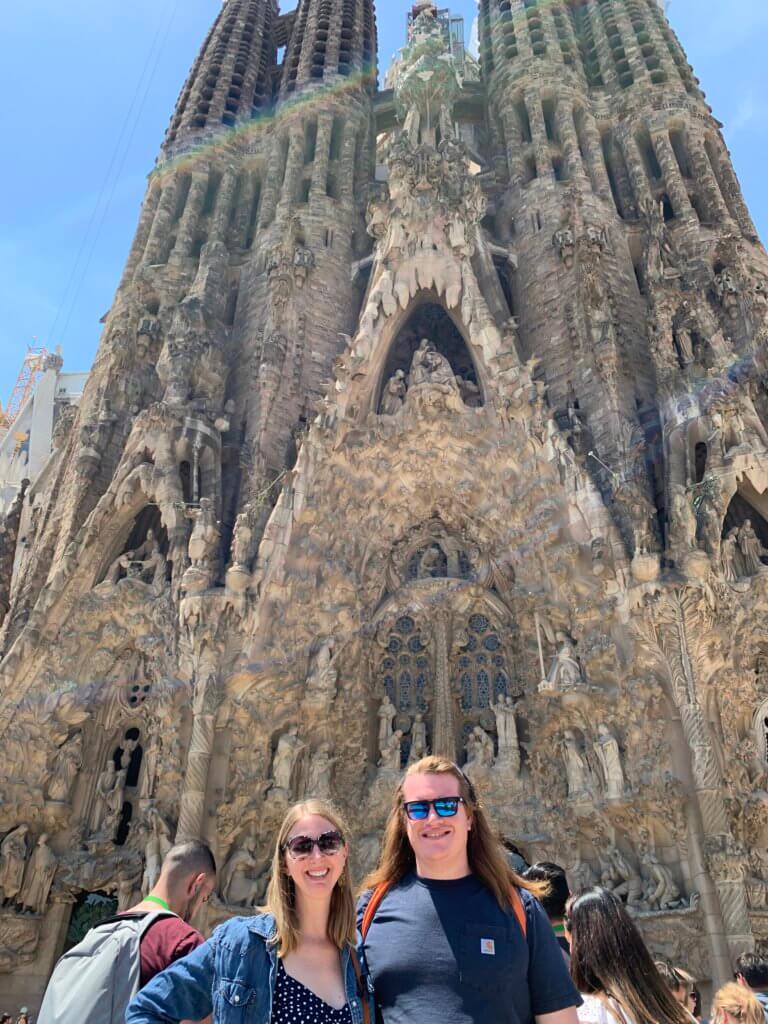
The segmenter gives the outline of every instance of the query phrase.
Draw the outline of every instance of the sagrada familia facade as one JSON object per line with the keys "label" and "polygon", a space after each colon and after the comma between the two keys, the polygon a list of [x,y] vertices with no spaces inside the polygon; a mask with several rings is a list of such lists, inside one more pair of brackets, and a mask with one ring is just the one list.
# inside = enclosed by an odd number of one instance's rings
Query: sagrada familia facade
{"label": "sagrada familia facade", "polygon": [[55,435],[57,447],[39,479],[19,497],[0,532],[0,992],[35,1002],[58,955],[98,918],[130,905],[153,881],[174,837],[206,836],[222,866],[219,890],[200,923],[206,931],[231,914],[252,913],[264,893],[273,832],[289,802],[307,793],[333,797],[352,819],[358,871],[373,863],[393,788],[403,766],[428,750],[459,759],[478,784],[506,840],[526,858],[565,863],[574,889],[600,881],[623,897],[653,949],[713,984],[729,978],[736,953],[768,946],[768,265],[717,123],[657,0],[480,0],[480,61],[465,53],[455,19],[428,1],[414,4],[404,49],[379,89],[373,0],[301,0],[295,12],[279,14],[276,0],[226,0],[183,88],[142,207],[139,225],[79,412]]}

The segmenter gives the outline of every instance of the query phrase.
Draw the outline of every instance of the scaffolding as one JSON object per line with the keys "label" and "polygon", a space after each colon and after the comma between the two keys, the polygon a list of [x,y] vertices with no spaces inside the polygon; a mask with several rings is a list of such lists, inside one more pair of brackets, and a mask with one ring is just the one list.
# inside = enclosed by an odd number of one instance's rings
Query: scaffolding
{"label": "scaffolding", "polygon": [[9,401],[5,409],[0,405],[0,440],[7,435],[27,401],[33,393],[44,370],[46,360],[49,354],[45,347],[28,347]]}

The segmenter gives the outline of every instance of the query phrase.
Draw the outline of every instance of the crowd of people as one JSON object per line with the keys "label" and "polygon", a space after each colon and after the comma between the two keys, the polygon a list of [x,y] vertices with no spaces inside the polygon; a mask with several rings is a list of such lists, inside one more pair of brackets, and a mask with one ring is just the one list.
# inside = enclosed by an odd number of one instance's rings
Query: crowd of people
{"label": "crowd of people", "polygon": [[27,1007],[21,1007],[16,1017],[13,1017],[10,1013],[4,1012],[0,1012],[0,1024],[32,1024],[32,1018],[31,1018]]}
{"label": "crowd of people", "polygon": [[[682,968],[653,960],[630,914],[616,894],[599,887],[571,895],[564,871],[555,864],[539,863],[518,874],[495,832],[471,781],[453,762],[432,756],[411,765],[398,786],[385,830],[379,862],[356,899],[349,866],[349,831],[336,810],[324,801],[308,799],[289,809],[276,838],[266,905],[252,917],[235,918],[219,926],[207,942],[188,923],[216,886],[216,865],[206,844],[191,841],[172,848],[156,886],[134,910],[101,926],[58,965],[41,1009],[40,1024],[158,1024],[173,1021],[211,1021],[215,1024],[462,1024],[687,1024],[704,1018],[696,980]],[[768,962],[753,954],[739,958],[733,981],[715,994],[709,1019],[714,1024],[766,1024],[768,1020]],[[104,992],[111,991],[112,1017],[104,1012]],[[132,983],[124,983],[134,956]]]}

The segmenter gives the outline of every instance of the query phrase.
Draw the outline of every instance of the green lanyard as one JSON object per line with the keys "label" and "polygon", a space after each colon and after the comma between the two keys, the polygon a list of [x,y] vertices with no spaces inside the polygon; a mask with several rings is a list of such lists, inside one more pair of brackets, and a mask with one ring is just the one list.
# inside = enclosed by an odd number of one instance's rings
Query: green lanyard
{"label": "green lanyard", "polygon": [[171,911],[169,904],[163,899],[157,896],[151,895],[145,896],[144,902],[151,902],[155,903],[167,911]]}

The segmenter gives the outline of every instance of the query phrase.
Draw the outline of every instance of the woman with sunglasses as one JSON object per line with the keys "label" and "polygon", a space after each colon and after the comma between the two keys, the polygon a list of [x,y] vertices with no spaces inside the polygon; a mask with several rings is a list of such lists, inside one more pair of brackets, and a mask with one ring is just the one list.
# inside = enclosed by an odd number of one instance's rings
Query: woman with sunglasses
{"label": "woman with sunglasses", "polygon": [[386,828],[379,867],[365,880],[366,890],[358,906],[361,957],[384,1024],[577,1024],[576,1007],[580,1002],[550,923],[535,896],[544,894],[542,883],[527,882],[514,872],[468,777],[451,761],[431,756],[410,766],[396,793]]}
{"label": "woman with sunglasses", "polygon": [[184,1020],[200,1020],[213,1013],[213,1024],[230,1024],[247,1021],[251,1024],[363,1024],[371,1019],[353,947],[355,934],[354,905],[348,863],[347,829],[336,812],[324,801],[308,800],[291,807],[280,828],[275,849],[266,905],[256,917],[233,919],[220,926],[203,946],[159,975],[137,995],[127,1011],[126,1024],[146,1024]]}

